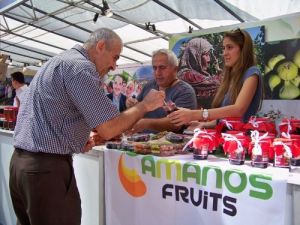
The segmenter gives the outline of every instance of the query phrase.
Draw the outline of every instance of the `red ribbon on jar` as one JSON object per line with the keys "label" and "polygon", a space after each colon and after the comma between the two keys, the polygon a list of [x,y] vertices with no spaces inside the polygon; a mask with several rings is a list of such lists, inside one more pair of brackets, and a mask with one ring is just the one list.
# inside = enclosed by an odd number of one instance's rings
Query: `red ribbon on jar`
{"label": "red ribbon on jar", "polygon": [[300,135],[295,134],[291,134],[282,132],[282,138],[283,136],[282,140],[284,140],[288,142],[292,142],[291,147],[292,154],[293,158],[296,158],[300,156]]}
{"label": "red ribbon on jar", "polygon": [[209,153],[215,149],[216,145],[216,139],[215,141],[216,136],[214,135],[217,133],[212,131],[214,130],[206,130],[204,129],[202,130],[198,128],[197,127],[194,131],[194,135],[193,136],[187,143],[183,148],[183,152],[184,151],[189,148],[187,147],[193,146],[193,148],[196,148],[203,144],[207,145]]}
{"label": "red ribbon on jar", "polygon": [[242,131],[245,124],[243,123],[241,118],[239,117],[227,117],[225,118],[220,120],[216,127],[216,129],[218,133],[225,132],[225,130],[229,130]]}
{"label": "red ribbon on jar", "polygon": [[270,118],[266,117],[259,118],[255,117],[251,117],[248,122],[248,123],[245,124],[244,129],[245,130],[257,130],[263,132],[273,133],[276,134],[276,127],[274,121],[273,122]]}
{"label": "red ribbon on jar", "polygon": [[247,137],[241,133],[242,134],[231,135],[233,134],[222,133],[222,136],[224,140],[223,147],[225,154],[229,156],[229,162],[232,164],[240,165],[244,164],[245,158],[246,149],[249,144],[249,141],[247,141]]}
{"label": "red ribbon on jar", "polygon": [[272,143],[274,138],[270,138],[267,133],[260,135],[259,131],[255,130],[256,131],[251,131],[251,143],[249,144],[249,148],[248,153],[251,154],[251,165],[255,167],[263,168],[267,168],[268,165],[270,152],[272,148]]}
{"label": "red ribbon on jar", "polygon": [[300,120],[298,119],[290,119],[284,118],[280,124],[279,123],[279,128],[280,134],[285,133],[293,134],[297,133],[298,130],[300,130]]}
{"label": "red ribbon on jar", "polygon": [[[269,148],[264,148],[268,146],[262,146],[263,142],[261,141],[265,139],[268,137],[268,133],[266,133],[261,136],[260,135],[259,131],[255,130],[253,131],[251,131],[251,141],[252,141],[249,146],[249,153],[253,154],[254,155],[262,155],[266,153],[268,154]],[[269,142],[264,142],[267,143]]]}
{"label": "red ribbon on jar", "polygon": [[273,142],[273,143],[275,154],[274,166],[279,167],[289,167],[290,165],[291,160],[292,156],[292,150],[291,152],[292,144],[293,144],[291,140],[287,139],[277,139],[277,140]]}

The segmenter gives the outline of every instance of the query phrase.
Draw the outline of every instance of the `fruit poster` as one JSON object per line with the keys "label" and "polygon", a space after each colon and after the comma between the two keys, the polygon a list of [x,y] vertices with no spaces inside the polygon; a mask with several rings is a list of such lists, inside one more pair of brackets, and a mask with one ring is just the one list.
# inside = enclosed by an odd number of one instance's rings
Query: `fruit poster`
{"label": "fruit poster", "polygon": [[132,67],[128,68],[119,69],[107,75],[104,80],[104,84],[103,86],[107,94],[113,93],[117,95],[121,93],[121,94],[127,96],[125,97],[130,97],[135,96],[136,98],[141,91],[143,87],[149,80],[153,79],[153,70],[151,65],[137,65]]}
{"label": "fruit poster", "polygon": [[272,99],[287,100],[300,99],[300,91],[299,87],[300,81],[300,39],[292,39],[288,40],[266,43],[265,54],[265,66],[264,77],[265,99]]}
{"label": "fruit poster", "polygon": [[[211,104],[216,93],[222,81],[222,69],[224,65],[223,60],[223,51],[222,44],[224,32],[217,33],[213,33],[194,36],[181,37],[179,36],[177,40],[171,40],[170,44],[171,48],[175,53],[179,59],[178,77],[191,85],[194,89],[197,96],[198,108],[211,108]],[[253,41],[255,53],[258,62],[258,66],[262,72],[264,68],[263,58],[264,60],[265,31],[264,25],[245,29],[250,35]]]}

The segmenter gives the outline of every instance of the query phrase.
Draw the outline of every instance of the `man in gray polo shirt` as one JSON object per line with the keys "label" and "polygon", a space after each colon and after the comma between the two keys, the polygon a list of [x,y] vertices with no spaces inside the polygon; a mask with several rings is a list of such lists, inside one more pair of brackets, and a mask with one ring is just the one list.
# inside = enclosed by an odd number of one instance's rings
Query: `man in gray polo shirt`
{"label": "man in gray polo shirt", "polygon": [[[164,91],[166,95],[165,102],[173,102],[178,107],[182,107],[192,109],[196,109],[197,107],[196,97],[194,89],[187,83],[185,81],[179,80],[177,76],[178,60],[175,54],[171,50],[165,49],[159,49],[153,53],[152,58],[152,64],[154,76],[154,79],[148,82],[143,88],[136,101],[129,98],[127,102],[128,106],[132,105],[136,102],[144,100],[149,91],[153,89]],[[161,107],[145,114],[144,118],[138,121],[133,127],[130,132],[134,133],[143,131],[144,132],[151,132],[170,131],[177,132],[181,130],[182,126],[175,126],[171,123],[169,118],[167,116],[168,112],[166,107]]]}
{"label": "man in gray polo shirt", "polygon": [[152,89],[143,101],[126,111],[120,114],[117,108],[107,96],[102,88],[103,76],[116,68],[116,63],[119,58],[123,45],[119,36],[114,32],[108,29],[102,28],[92,33],[82,47],[78,45],[50,59],[39,71],[32,81],[22,100],[17,120],[14,137],[15,150],[11,160],[10,171],[10,190],[14,209],[20,224],[25,225],[79,225],[81,220],[81,202],[73,170],[72,159],[72,154],[86,152],[94,145],[93,140],[89,138],[90,130],[95,129],[100,137],[105,140],[111,139],[126,130],[143,117],[145,113],[162,106],[165,94]]}

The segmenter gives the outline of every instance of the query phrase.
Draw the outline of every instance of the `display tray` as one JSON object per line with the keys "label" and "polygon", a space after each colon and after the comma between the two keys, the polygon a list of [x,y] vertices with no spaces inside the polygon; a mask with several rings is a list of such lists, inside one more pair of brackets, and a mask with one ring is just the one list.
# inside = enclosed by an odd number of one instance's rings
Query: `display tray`
{"label": "display tray", "polygon": [[139,154],[150,154],[162,156],[171,156],[175,154],[184,154],[188,152],[182,150],[191,137],[187,137],[181,134],[177,134],[170,132],[162,132],[157,134],[134,134],[130,136],[126,136],[121,139],[123,140],[115,141],[111,141],[106,143],[106,147],[109,149],[116,149],[128,151],[132,151]]}

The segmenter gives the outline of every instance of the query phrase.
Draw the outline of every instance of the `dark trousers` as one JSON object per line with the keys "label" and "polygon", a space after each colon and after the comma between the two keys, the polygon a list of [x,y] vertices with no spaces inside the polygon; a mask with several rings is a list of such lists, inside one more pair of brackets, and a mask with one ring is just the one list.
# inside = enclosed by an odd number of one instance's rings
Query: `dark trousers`
{"label": "dark trousers", "polygon": [[32,153],[19,149],[15,149],[10,164],[10,181],[9,179],[10,192],[14,209],[18,220],[18,224],[25,225],[79,225],[81,222],[81,202],[74,174],[72,162],[72,156],[68,156],[43,153]]}

